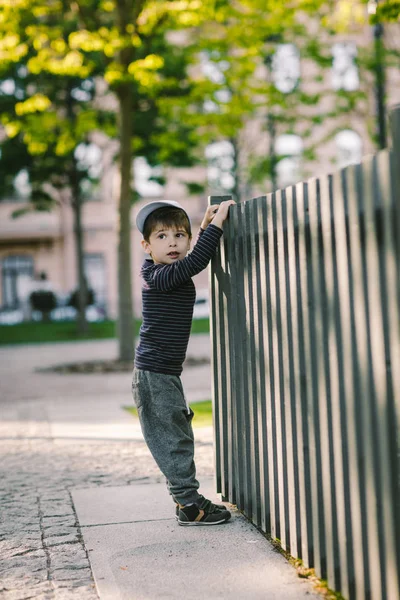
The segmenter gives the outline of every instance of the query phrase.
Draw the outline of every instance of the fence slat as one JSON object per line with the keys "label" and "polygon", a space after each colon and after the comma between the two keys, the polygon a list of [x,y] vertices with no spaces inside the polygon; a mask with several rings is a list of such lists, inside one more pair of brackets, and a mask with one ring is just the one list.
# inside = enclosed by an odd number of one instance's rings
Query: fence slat
{"label": "fence slat", "polygon": [[261,279],[262,295],[262,312],[264,316],[263,331],[265,354],[265,368],[266,376],[264,382],[265,386],[264,390],[266,401],[265,411],[267,444],[267,465],[268,477],[266,481],[268,500],[266,504],[270,511],[266,516],[266,522],[270,527],[266,530],[276,537],[276,527],[279,509],[276,486],[277,466],[275,432],[274,400],[275,388],[273,333],[272,300],[273,274],[271,277],[271,260],[270,262],[272,227],[272,212],[266,202],[262,206],[261,217],[263,228],[263,233],[260,248],[260,267],[266,275]]}
{"label": "fence slat", "polygon": [[[308,186],[308,216],[309,220],[308,241],[308,280],[309,308],[310,312],[309,319],[309,338],[312,394],[309,409],[309,422],[312,458],[311,463],[313,471],[312,479],[314,527],[314,562],[316,571],[319,576],[326,579],[327,575],[325,529],[323,469],[321,439],[327,437],[327,432],[324,428],[325,422],[321,414],[321,401],[325,401],[326,392],[324,384],[323,361],[323,343],[321,331],[322,326],[321,303],[319,288],[319,275],[318,218],[319,188],[318,180],[312,180]],[[326,480],[326,485],[329,490],[329,480]]]}
{"label": "fence slat", "polygon": [[[244,400],[244,408],[246,416],[246,449],[248,453],[248,483],[249,513],[254,523],[259,525],[259,517],[257,513],[258,495],[257,496],[258,460],[258,447],[256,453],[256,424],[254,407],[256,390],[254,386],[255,382],[253,378],[253,364],[254,356],[251,354],[254,346],[254,329],[253,306],[252,279],[252,269],[251,242],[250,236],[244,236],[243,253],[244,289],[245,312],[242,324],[244,331],[244,336],[246,356],[245,373],[245,384],[246,394]],[[252,203],[245,203],[243,206],[243,222],[244,230],[248,231],[250,227],[250,218],[249,209]]]}
{"label": "fence slat", "polygon": [[371,343],[373,350],[372,373],[374,384],[374,422],[377,445],[376,449],[378,461],[376,465],[377,491],[377,511],[381,573],[382,598],[390,597],[390,590],[388,586],[393,579],[386,570],[394,563],[388,560],[388,553],[394,556],[395,550],[391,542],[394,523],[391,517],[390,500],[393,496],[392,489],[388,433],[387,419],[388,415],[387,403],[392,391],[388,389],[386,352],[385,345],[385,325],[382,311],[379,307],[384,308],[386,299],[381,296],[385,291],[382,287],[383,268],[381,256],[384,246],[382,238],[382,219],[381,208],[378,204],[377,181],[377,155],[369,163],[370,169],[365,171],[365,183],[366,241],[366,247],[368,266],[368,271],[375,274],[375,284],[368,287],[369,304],[374,315],[371,325]]}
{"label": "fence slat", "polygon": [[[388,438],[391,469],[390,479],[392,486],[392,502],[391,507],[392,535],[396,547],[387,553],[391,563],[388,575],[390,580],[400,587],[400,468],[400,404],[396,399],[396,390],[400,390],[400,345],[398,341],[398,333],[400,329],[400,239],[396,238],[396,228],[392,225],[400,222],[400,189],[397,185],[393,176],[395,154],[380,153],[377,158],[379,172],[380,192],[379,197],[382,203],[383,225],[384,229],[383,244],[383,256],[385,263],[385,291],[383,300],[385,305],[385,342],[388,385],[387,407],[388,413],[387,418],[390,425],[390,434]],[[400,158],[400,147],[399,149],[397,157]],[[393,589],[389,583],[389,588]]]}
{"label": "fence slat", "polygon": [[231,398],[230,397],[230,358],[229,349],[230,345],[229,330],[227,324],[227,289],[226,289],[228,277],[226,255],[226,240],[223,238],[220,245],[220,258],[221,272],[219,277],[220,283],[218,290],[219,316],[219,327],[221,335],[220,346],[220,369],[221,373],[218,374],[220,403],[219,420],[220,442],[221,448],[220,452],[221,468],[221,492],[225,498],[228,496],[230,465],[232,455],[230,449],[230,427],[229,423]]}
{"label": "fence slat", "polygon": [[228,222],[228,230],[225,235],[227,239],[227,249],[226,256],[230,278],[230,293],[226,303],[229,303],[228,323],[230,343],[229,349],[231,370],[230,386],[231,406],[232,421],[231,425],[232,445],[233,456],[232,463],[231,481],[229,487],[229,501],[240,506],[240,488],[239,459],[239,445],[240,415],[238,409],[237,399],[239,394],[237,376],[239,355],[237,352],[240,337],[238,337],[238,310],[237,271],[240,267],[236,260],[235,251],[233,241],[236,240],[238,228],[237,221],[237,210],[231,210]]}
{"label": "fence slat", "polygon": [[[341,176],[337,176],[337,187],[345,188],[349,197],[354,200],[347,202],[347,212],[351,231],[349,227],[348,244],[349,283],[350,291],[350,314],[352,334],[352,358],[353,364],[352,373],[353,383],[350,400],[354,405],[349,417],[349,436],[356,436],[357,444],[357,454],[353,472],[347,476],[358,483],[359,506],[352,497],[352,488],[348,487],[346,504],[352,502],[354,511],[347,517],[351,528],[353,548],[360,548],[361,552],[351,552],[351,558],[355,569],[350,582],[350,592],[358,599],[371,595],[371,580],[368,550],[371,536],[376,535],[376,523],[372,517],[374,509],[374,499],[371,494],[372,488],[368,483],[374,479],[374,446],[372,442],[372,429],[368,379],[367,374],[370,369],[370,363],[368,335],[368,311],[365,302],[365,291],[367,270],[365,260],[365,242],[364,196],[361,170],[357,167],[348,167]],[[351,424],[354,419],[354,430],[351,432]]]}
{"label": "fence slat", "polygon": [[279,341],[280,337],[279,294],[279,273],[277,269],[277,262],[276,251],[277,247],[276,234],[276,194],[273,192],[271,200],[271,211],[268,226],[268,255],[270,275],[271,296],[271,321],[270,325],[272,336],[272,342],[270,355],[271,367],[273,374],[274,387],[271,399],[271,425],[274,448],[274,470],[275,512],[275,521],[272,525],[272,535],[281,540],[285,533],[283,488],[284,484],[284,472],[282,438],[282,430],[280,396],[281,379],[280,372],[280,350]]}
{"label": "fence slat", "polygon": [[331,458],[332,502],[332,518],[331,549],[333,568],[330,564],[328,581],[333,589],[341,589],[347,596],[349,593],[348,570],[348,560],[346,546],[342,541],[347,539],[346,518],[346,501],[348,497],[348,471],[344,466],[347,462],[347,449],[346,426],[341,405],[343,378],[339,377],[343,368],[339,358],[341,354],[342,342],[340,332],[340,306],[336,254],[333,204],[338,202],[338,198],[334,192],[333,180],[330,176],[322,188],[321,207],[321,232],[324,244],[324,260],[326,292],[326,306],[328,326],[325,333],[326,341],[327,359],[329,363],[330,383],[330,393],[328,409],[328,418],[331,436],[329,450]]}
{"label": "fence slat", "polygon": [[332,378],[329,348],[329,339],[334,330],[331,310],[332,300],[328,292],[333,275],[329,268],[331,264],[330,258],[331,252],[330,240],[326,233],[331,230],[331,223],[329,202],[331,178],[324,178],[316,181],[317,211],[317,223],[314,249],[316,253],[315,261],[318,265],[318,271],[316,275],[316,286],[318,290],[319,324],[317,328],[318,344],[320,351],[320,359],[318,396],[320,423],[321,464],[323,504],[323,514],[325,538],[325,550],[326,576],[333,588],[337,587],[338,540],[337,507],[335,500],[336,488],[336,483],[334,457],[334,442],[332,412]]}
{"label": "fence slat", "polygon": [[294,476],[294,444],[292,422],[292,408],[290,396],[291,392],[290,380],[292,379],[291,364],[289,358],[290,353],[289,346],[289,324],[291,320],[290,305],[290,292],[288,288],[288,284],[286,268],[287,240],[286,211],[286,196],[284,191],[277,193],[276,212],[276,266],[278,275],[277,282],[277,290],[279,290],[279,298],[277,295],[277,304],[280,308],[278,318],[280,322],[280,349],[279,353],[281,430],[283,466],[283,487],[284,529],[282,524],[281,535],[282,547],[288,551],[296,547],[296,542],[291,540],[291,532],[295,535],[296,527],[296,502]]}
{"label": "fence slat", "polygon": [[227,430],[227,484],[223,498],[228,499],[233,503],[237,502],[236,501],[235,454],[235,404],[233,390],[234,382],[232,376],[235,372],[233,361],[234,361],[234,354],[231,349],[235,347],[234,331],[232,329],[232,320],[230,314],[232,309],[231,302],[232,265],[229,259],[230,251],[230,246],[229,239],[232,239],[233,224],[232,218],[227,221],[226,227],[230,235],[223,237],[223,253],[225,264],[225,280],[223,302],[225,337],[228,341],[226,349],[227,357],[226,389],[227,399],[227,420],[226,424]]}
{"label": "fence slat", "polygon": [[303,473],[304,467],[303,433],[301,417],[301,401],[299,391],[299,364],[296,359],[299,351],[300,326],[297,308],[297,275],[296,270],[297,258],[296,253],[295,228],[298,228],[296,208],[296,187],[286,189],[285,200],[283,207],[283,225],[285,252],[285,266],[288,337],[289,383],[289,395],[292,445],[293,475],[292,508],[290,514],[290,553],[296,557],[302,557],[302,519],[306,519],[305,514],[305,494]]}
{"label": "fence slat", "polygon": [[[220,258],[220,252],[217,252],[212,261],[212,267],[209,274],[211,307],[211,329],[210,333],[211,343],[213,382],[212,396],[215,457],[216,469],[216,490],[226,496],[228,476],[227,471],[227,415],[226,404],[227,390],[226,383],[227,363],[226,348],[230,346],[225,339],[225,333],[223,307],[223,293],[221,288],[223,284],[223,269]],[[226,196],[221,197],[210,196],[208,200],[209,204],[217,204],[231,198]]]}
{"label": "fence slat", "polygon": [[248,303],[246,324],[247,330],[248,372],[251,383],[249,391],[250,441],[252,454],[251,469],[252,518],[253,522],[259,527],[261,523],[260,475],[261,468],[260,464],[259,439],[258,405],[260,392],[259,387],[259,378],[257,372],[257,365],[259,361],[258,353],[257,316],[257,293],[255,293],[256,273],[256,251],[255,238],[257,231],[254,225],[258,226],[254,218],[256,207],[254,202],[245,203],[246,230],[253,230],[253,235],[247,237],[247,284],[248,288],[247,293]]}
{"label": "fence slat", "polygon": [[257,413],[259,468],[259,494],[260,526],[263,531],[270,531],[270,511],[268,486],[269,482],[269,475],[268,462],[269,454],[267,436],[267,412],[266,383],[268,376],[266,368],[268,362],[267,337],[263,325],[266,320],[266,271],[264,241],[265,237],[265,222],[263,218],[263,205],[265,205],[265,197],[255,199],[251,227],[256,234],[251,236],[252,244],[252,252],[254,256],[255,272],[253,278],[253,296],[255,304],[254,318],[255,322],[255,333],[254,337],[255,351],[254,364],[257,395]]}
{"label": "fence slat", "polygon": [[219,364],[218,355],[220,346],[219,341],[220,338],[218,329],[217,314],[217,275],[215,268],[217,261],[216,256],[213,260],[209,283],[210,290],[211,310],[210,319],[211,323],[210,334],[211,340],[212,384],[212,396],[213,418],[215,462],[216,467],[215,471],[216,483],[216,488],[218,492],[222,492],[222,482],[220,452],[220,433],[219,426],[220,422],[219,415],[221,409],[221,405],[219,396],[218,377]]}
{"label": "fence slat", "polygon": [[294,242],[295,246],[296,268],[296,320],[298,328],[298,334],[297,338],[298,350],[296,361],[298,372],[298,383],[299,397],[296,403],[297,408],[296,415],[299,444],[299,464],[302,468],[300,475],[300,503],[301,525],[301,557],[306,567],[313,565],[313,533],[310,455],[310,449],[308,423],[308,398],[311,384],[308,377],[307,350],[306,335],[308,331],[308,308],[306,279],[307,275],[306,258],[306,233],[305,206],[307,190],[306,184],[301,183],[296,185],[293,206]]}

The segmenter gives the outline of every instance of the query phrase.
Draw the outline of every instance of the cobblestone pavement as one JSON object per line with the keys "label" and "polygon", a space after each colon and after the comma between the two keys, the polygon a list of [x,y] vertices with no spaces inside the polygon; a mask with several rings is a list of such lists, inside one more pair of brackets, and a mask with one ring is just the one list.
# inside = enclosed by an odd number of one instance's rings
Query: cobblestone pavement
{"label": "cobblestone pavement", "polygon": [[[58,439],[52,437],[48,413],[49,403],[74,401],[79,415],[79,403],[85,401],[85,390],[102,392],[103,396],[115,389],[122,390],[130,379],[119,376],[81,376],[37,374],[34,367],[65,361],[72,351],[73,360],[87,359],[92,346],[75,344],[0,349],[0,417],[0,509],[0,598],[6,600],[26,600],[30,598],[47,600],[93,600],[98,597],[93,583],[87,551],[84,545],[70,493],[73,488],[113,486],[162,481],[162,477],[143,441],[88,440]],[[210,441],[205,441],[196,445],[196,460],[199,478],[213,476],[213,450]],[[96,346],[92,348],[94,354],[109,357],[111,345]]]}

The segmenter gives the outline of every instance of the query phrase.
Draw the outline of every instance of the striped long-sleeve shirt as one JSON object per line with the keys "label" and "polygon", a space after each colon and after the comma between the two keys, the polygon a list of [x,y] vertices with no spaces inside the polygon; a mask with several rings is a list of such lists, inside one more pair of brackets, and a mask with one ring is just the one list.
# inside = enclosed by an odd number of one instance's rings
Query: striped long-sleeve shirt
{"label": "striped long-sleeve shirt", "polygon": [[143,320],[140,332],[140,340],[136,351],[135,364],[136,368],[165,374],[180,375],[185,358],[190,334],[195,298],[195,287],[191,278],[206,268],[218,245],[223,230],[210,224],[205,231],[201,231],[198,240],[191,253],[183,259],[169,265],[161,264],[155,264],[152,260],[146,259],[141,270],[141,275],[143,280],[142,293],[142,306]]}

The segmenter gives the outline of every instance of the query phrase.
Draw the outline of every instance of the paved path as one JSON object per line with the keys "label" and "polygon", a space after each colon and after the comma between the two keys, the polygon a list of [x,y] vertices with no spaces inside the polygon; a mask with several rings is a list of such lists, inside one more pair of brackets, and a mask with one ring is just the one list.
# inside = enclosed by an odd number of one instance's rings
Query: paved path
{"label": "paved path", "polygon": [[[1,509],[0,536],[0,598],[6,600],[21,600],[30,598],[39,600],[96,600],[98,596],[89,562],[89,551],[79,523],[81,519],[73,499],[75,493],[80,512],[84,510],[77,494],[97,494],[96,506],[102,506],[102,496],[110,489],[116,501],[120,502],[135,488],[164,482],[143,441],[138,427],[122,406],[130,403],[130,374],[88,375],[65,375],[35,372],[36,368],[80,360],[114,358],[117,352],[115,341],[103,341],[7,347],[0,348],[0,503]],[[196,459],[199,479],[211,481],[213,474],[212,430],[208,428],[197,431]],[[208,365],[187,370],[184,377],[189,401],[206,399],[210,397]],[[208,351],[208,336],[197,336],[192,339],[189,355],[205,356]],[[121,596],[115,591],[115,598],[150,598],[174,596]],[[310,590],[300,584],[299,595],[287,597],[299,599]],[[280,558],[289,570],[292,584],[299,585],[292,569]],[[169,526],[179,529],[172,520]]]}

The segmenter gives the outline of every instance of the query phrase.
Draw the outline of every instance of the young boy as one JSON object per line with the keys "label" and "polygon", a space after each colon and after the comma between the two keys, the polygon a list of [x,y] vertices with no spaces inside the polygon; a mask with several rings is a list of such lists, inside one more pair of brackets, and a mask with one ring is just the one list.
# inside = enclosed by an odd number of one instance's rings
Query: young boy
{"label": "young boy", "polygon": [[208,208],[202,222],[198,240],[191,253],[187,256],[191,241],[191,226],[187,213],[176,201],[157,201],[144,206],[137,215],[136,224],[143,236],[142,247],[152,258],[144,261],[141,271],[143,282],[142,294],[143,312],[143,321],[140,331],[140,340],[136,353],[132,390],[145,440],[161,471],[165,475],[170,493],[176,504],[176,513],[179,525],[216,525],[228,521],[232,514],[222,505],[216,505],[199,494],[194,459],[194,440],[191,422],[194,414],[186,402],[180,377],[190,334],[195,296],[195,287],[191,278],[206,268],[218,245],[223,232],[222,228],[233,200]]}

